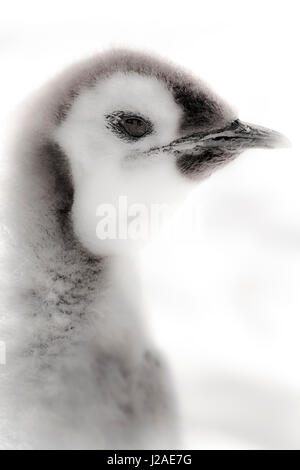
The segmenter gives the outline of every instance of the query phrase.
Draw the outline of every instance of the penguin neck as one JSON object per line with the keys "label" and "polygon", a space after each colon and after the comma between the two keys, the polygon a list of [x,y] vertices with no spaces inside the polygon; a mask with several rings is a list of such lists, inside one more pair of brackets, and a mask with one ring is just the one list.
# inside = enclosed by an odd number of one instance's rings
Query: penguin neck
{"label": "penguin neck", "polygon": [[8,196],[7,209],[8,228],[12,238],[13,256],[14,260],[12,270],[16,278],[12,285],[19,284],[24,298],[26,288],[29,301],[40,301],[42,312],[46,309],[49,313],[53,310],[70,315],[83,315],[86,307],[91,301],[103,269],[103,258],[91,255],[77,240],[72,228],[70,217],[73,195],[71,176],[64,156],[56,145],[47,141],[32,148],[30,146],[18,154],[16,164],[12,166],[10,176],[11,189]]}
{"label": "penguin neck", "polygon": [[22,307],[22,315],[29,333],[27,350],[42,351],[42,345],[46,344],[57,353],[57,343],[64,352],[76,337],[80,343],[92,324],[95,329],[96,342],[100,342],[107,355],[115,351],[120,355],[126,338],[134,344],[139,342],[136,338],[141,330],[138,326],[140,305],[137,293],[141,291],[137,287],[138,278],[131,260],[121,257],[95,257],[85,249],[77,239],[72,228],[68,204],[73,201],[67,199],[66,193],[62,196],[57,190],[57,173],[50,167],[50,175],[47,157],[45,162],[36,158],[29,163],[18,165],[17,170],[12,176],[9,208],[10,226],[13,237],[13,260],[10,264],[13,278],[12,282],[14,303]]}

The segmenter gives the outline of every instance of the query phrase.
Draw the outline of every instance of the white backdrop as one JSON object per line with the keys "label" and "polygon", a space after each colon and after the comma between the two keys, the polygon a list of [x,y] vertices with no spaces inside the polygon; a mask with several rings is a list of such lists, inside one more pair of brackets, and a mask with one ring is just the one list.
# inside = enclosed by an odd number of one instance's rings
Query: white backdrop
{"label": "white backdrop", "polygon": [[197,211],[199,224],[191,228],[178,216],[173,225],[168,243],[158,240],[143,253],[142,265],[149,324],[157,343],[171,366],[178,394],[186,446],[194,448],[300,448],[300,323],[299,262],[300,258],[299,177],[300,163],[298,147],[299,101],[299,14],[296,1],[253,0],[245,2],[237,1],[118,1],[19,1],[11,0],[1,7],[0,32],[0,61],[1,65],[0,110],[2,143],[15,106],[42,83],[72,61],[111,46],[128,46],[156,52],[187,67],[202,78],[239,111],[241,119],[273,128],[287,135],[294,145],[292,150],[251,151],[201,185],[188,202]]}

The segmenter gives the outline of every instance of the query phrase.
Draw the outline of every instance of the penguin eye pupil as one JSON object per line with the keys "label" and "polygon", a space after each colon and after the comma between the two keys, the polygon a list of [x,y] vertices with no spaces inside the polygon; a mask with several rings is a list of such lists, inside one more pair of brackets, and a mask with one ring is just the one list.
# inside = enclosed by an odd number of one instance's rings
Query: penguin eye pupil
{"label": "penguin eye pupil", "polygon": [[135,117],[126,117],[128,118],[123,118],[121,122],[120,123],[122,127],[129,136],[133,137],[138,138],[142,137],[149,131],[147,122],[142,119],[143,118]]}

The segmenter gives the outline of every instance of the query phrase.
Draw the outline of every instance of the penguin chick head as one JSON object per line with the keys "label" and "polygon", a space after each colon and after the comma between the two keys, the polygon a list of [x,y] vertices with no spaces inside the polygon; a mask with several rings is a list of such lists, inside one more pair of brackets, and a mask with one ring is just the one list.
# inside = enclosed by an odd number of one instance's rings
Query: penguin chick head
{"label": "penguin chick head", "polygon": [[[102,57],[80,69],[80,76],[68,91],[66,100],[56,112],[57,122],[51,137],[67,157],[72,176],[73,196],[71,215],[74,232],[84,246],[95,255],[115,254],[129,251],[148,236],[152,206],[165,205],[174,208],[174,203],[180,202],[191,188],[200,180],[231,160],[244,150],[253,147],[273,147],[282,145],[283,140],[279,133],[240,122],[232,109],[202,83],[176,67],[138,53],[116,52]],[[130,224],[137,224],[143,236],[139,238],[136,231],[130,234]],[[102,232],[96,229],[102,221]]]}

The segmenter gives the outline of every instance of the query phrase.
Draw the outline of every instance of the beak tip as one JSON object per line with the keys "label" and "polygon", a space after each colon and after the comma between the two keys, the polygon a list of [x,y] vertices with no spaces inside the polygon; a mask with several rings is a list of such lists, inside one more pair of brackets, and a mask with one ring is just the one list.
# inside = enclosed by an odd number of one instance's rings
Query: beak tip
{"label": "beak tip", "polygon": [[277,148],[291,148],[292,146],[292,144],[290,140],[285,136],[281,134],[278,134],[278,136],[275,140],[275,142],[274,142]]}

